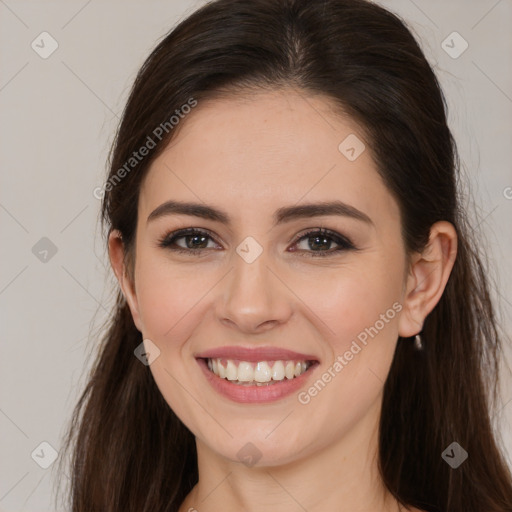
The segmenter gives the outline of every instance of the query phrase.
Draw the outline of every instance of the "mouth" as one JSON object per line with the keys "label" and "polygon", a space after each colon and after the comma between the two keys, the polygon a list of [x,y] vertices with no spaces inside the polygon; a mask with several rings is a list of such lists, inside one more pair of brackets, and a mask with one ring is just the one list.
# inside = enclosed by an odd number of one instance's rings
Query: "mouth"
{"label": "mouth", "polygon": [[285,397],[299,390],[304,385],[320,362],[312,356],[289,351],[274,349],[247,349],[235,347],[235,348],[211,350],[207,353],[196,355],[196,359],[207,380],[218,393],[236,402],[245,403],[274,401]]}
{"label": "mouth", "polygon": [[219,358],[204,358],[203,360],[211,372],[218,377],[226,380],[236,385],[249,386],[265,386],[274,385],[280,382],[297,378],[306,372],[309,368],[318,362],[314,360],[292,360],[260,361],[256,362]]}

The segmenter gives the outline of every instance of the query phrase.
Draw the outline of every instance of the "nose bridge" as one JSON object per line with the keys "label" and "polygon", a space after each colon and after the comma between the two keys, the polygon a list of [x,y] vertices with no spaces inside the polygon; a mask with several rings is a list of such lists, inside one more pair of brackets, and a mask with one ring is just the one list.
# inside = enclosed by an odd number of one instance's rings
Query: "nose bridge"
{"label": "nose bridge", "polygon": [[241,330],[248,332],[257,330],[264,324],[268,326],[284,321],[290,312],[290,305],[285,292],[285,288],[270,269],[272,263],[269,257],[270,251],[266,250],[255,240],[248,237],[237,247],[232,259],[232,270],[227,278],[220,302],[217,309],[219,321],[227,322],[234,324]]}

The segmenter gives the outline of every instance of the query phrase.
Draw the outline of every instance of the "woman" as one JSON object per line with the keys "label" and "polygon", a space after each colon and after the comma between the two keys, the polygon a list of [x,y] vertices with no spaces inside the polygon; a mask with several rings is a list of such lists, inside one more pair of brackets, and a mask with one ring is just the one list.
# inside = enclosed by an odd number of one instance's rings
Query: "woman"
{"label": "woman", "polygon": [[67,440],[73,451],[71,506],[73,512],[267,510],[502,512],[512,509],[512,478],[494,436],[489,410],[501,342],[478,245],[472,240],[457,189],[457,155],[438,82],[413,36],[395,15],[365,0],[217,0],[202,7],[181,23],[155,48],[138,74],[113,146],[109,178],[101,191],[110,259],[120,286],[117,303],[96,364],[76,410]]}

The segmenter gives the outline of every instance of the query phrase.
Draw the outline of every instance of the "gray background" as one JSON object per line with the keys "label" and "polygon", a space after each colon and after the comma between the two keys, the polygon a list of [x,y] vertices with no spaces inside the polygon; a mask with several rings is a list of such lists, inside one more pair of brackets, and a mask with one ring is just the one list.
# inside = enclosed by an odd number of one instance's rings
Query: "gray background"
{"label": "gray background", "polygon": [[[107,152],[134,76],[153,46],[176,23],[204,1],[47,1],[0,0],[0,43],[2,50],[0,85],[0,148],[1,160],[0,223],[2,233],[0,279],[1,342],[0,373],[0,511],[60,511],[51,500],[57,462],[44,470],[33,460],[48,461],[50,450],[39,443],[46,442],[59,451],[65,427],[92,360],[87,356],[97,345],[96,334],[112,303],[113,280],[97,222],[100,203],[93,195],[94,188],[102,184]],[[511,221],[512,217],[512,58],[512,0],[445,1],[399,0],[380,3],[400,14],[419,37],[430,62],[434,65],[449,102],[449,121],[458,142],[464,172],[477,205],[475,224],[485,237],[482,243],[488,248],[495,295],[501,297],[500,317],[510,339],[512,331]],[[498,429],[502,434],[508,458],[512,458],[512,378],[504,374]],[[31,48],[32,40],[42,46],[40,35],[45,30],[58,42],[58,49],[45,60]],[[462,41],[447,37],[456,30],[470,46],[455,59],[441,47],[452,46],[451,53],[462,50]],[[41,252],[48,248],[42,237],[50,239],[57,252]],[[45,52],[50,48],[49,38],[44,41]],[[512,361],[511,350],[507,347],[507,360]]]}

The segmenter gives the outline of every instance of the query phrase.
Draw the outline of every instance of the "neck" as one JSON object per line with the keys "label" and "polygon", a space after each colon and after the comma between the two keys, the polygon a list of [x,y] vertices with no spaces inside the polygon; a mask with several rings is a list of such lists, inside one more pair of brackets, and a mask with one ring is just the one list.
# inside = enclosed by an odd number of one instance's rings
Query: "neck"
{"label": "neck", "polygon": [[296,512],[301,509],[310,512],[333,510],[344,512],[359,510],[371,510],[377,512],[397,512],[401,509],[383,484],[378,471],[378,421],[381,402],[375,404],[375,408],[359,421],[334,444],[330,444],[311,454],[296,454],[293,461],[280,466],[247,467],[243,464],[224,458],[197,439],[199,480],[180,508],[180,512],[211,512],[221,510],[228,512],[240,511],[255,512],[272,509],[282,512]]}

